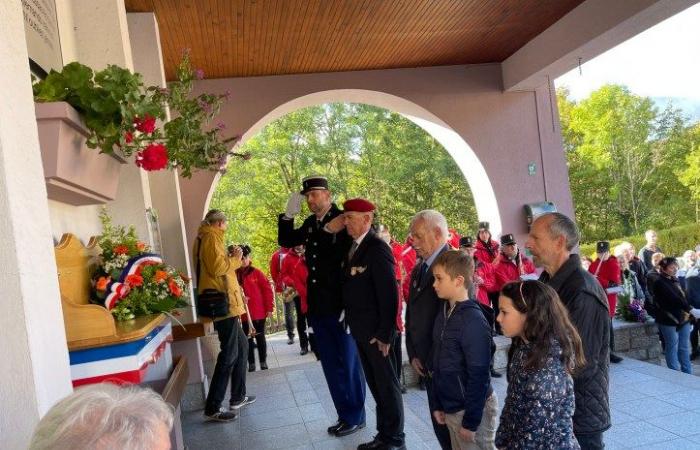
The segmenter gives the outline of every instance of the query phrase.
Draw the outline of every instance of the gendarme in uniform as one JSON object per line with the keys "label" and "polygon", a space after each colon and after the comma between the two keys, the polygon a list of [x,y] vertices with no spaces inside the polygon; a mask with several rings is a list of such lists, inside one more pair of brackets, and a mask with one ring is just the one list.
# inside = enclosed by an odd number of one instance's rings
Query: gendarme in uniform
{"label": "gendarme in uniform", "polygon": [[[343,309],[341,293],[341,264],[353,241],[344,229],[334,234],[323,230],[327,223],[343,213],[331,202],[326,213],[319,219],[315,213],[311,215],[295,230],[293,216],[299,212],[301,197],[298,193],[292,193],[286,212],[278,216],[278,242],[280,246],[290,248],[301,244],[305,245],[308,270],[307,287],[308,319],[314,333],[325,377],[339,418],[338,423],[328,429],[329,433],[342,437],[365,426],[364,402],[365,398],[365,379],[353,338],[346,331],[344,322],[339,321]],[[314,176],[303,179],[303,189],[300,194],[307,196],[307,203],[311,204],[314,191],[328,191],[328,183],[325,177]]]}

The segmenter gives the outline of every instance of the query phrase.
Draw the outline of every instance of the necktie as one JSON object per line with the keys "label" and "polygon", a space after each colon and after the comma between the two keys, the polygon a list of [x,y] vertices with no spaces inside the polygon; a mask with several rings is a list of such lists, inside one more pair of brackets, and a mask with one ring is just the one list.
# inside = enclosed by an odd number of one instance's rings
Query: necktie
{"label": "necktie", "polygon": [[348,255],[348,261],[352,260],[352,258],[359,245],[358,244],[357,242],[353,241],[351,248]]}
{"label": "necktie", "polygon": [[421,286],[421,284],[427,272],[428,267],[427,263],[422,263],[419,270],[417,286]]}

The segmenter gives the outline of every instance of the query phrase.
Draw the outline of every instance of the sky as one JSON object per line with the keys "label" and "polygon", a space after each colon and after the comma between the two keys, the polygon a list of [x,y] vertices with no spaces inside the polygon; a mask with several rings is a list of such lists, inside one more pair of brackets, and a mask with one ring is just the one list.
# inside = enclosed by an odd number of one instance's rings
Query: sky
{"label": "sky", "polygon": [[578,67],[555,80],[556,87],[567,86],[573,99],[578,100],[585,98],[593,91],[608,83],[625,84],[635,94],[653,98],[659,105],[664,106],[671,100],[675,106],[680,108],[695,121],[700,120],[700,3],[666,20],[591,60],[582,64],[580,75]]}

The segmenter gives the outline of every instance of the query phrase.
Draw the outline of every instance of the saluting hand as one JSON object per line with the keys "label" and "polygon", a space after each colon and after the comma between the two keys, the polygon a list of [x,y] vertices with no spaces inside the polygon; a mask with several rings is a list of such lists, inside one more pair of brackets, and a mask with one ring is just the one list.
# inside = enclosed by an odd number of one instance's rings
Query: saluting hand
{"label": "saluting hand", "polygon": [[324,230],[334,234],[340,231],[345,228],[345,219],[343,213],[333,219],[324,226]]}
{"label": "saluting hand", "polygon": [[387,357],[389,353],[390,349],[390,344],[384,343],[378,339],[377,338],[373,338],[370,340],[370,344],[374,344],[376,341],[379,350],[385,358],[386,357]]}

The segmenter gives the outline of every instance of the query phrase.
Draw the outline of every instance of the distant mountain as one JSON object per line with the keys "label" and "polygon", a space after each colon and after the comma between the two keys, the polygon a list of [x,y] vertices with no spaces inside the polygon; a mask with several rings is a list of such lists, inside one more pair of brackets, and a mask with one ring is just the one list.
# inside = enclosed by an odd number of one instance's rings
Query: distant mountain
{"label": "distant mountain", "polygon": [[693,123],[700,122],[700,99],[696,99],[679,97],[651,97],[652,101],[657,105],[660,110],[665,109],[670,104],[672,104],[674,108],[680,109],[688,118]]}

